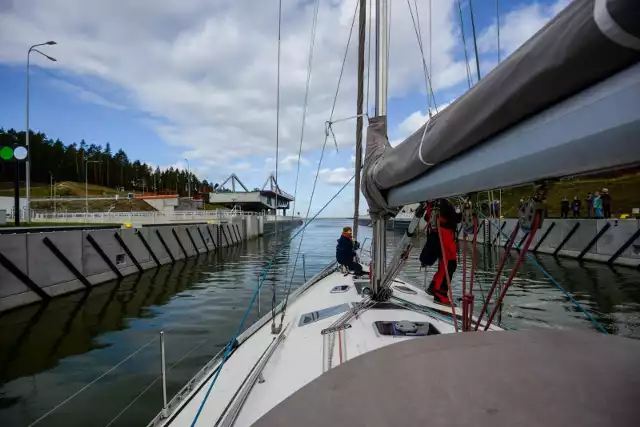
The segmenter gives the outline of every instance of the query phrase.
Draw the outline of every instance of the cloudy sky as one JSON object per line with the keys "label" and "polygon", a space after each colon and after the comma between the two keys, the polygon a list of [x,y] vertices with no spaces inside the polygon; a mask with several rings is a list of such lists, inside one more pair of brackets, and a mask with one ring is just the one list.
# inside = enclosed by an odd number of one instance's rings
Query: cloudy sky
{"label": "cloudy sky", "polygon": [[[27,49],[33,44],[55,39],[58,45],[42,47],[57,63],[33,54],[31,73],[31,128],[68,143],[80,140],[124,149],[130,156],[155,165],[184,167],[186,157],[199,178],[219,182],[235,171],[248,187],[261,186],[276,164],[276,124],[278,0],[0,0],[0,128],[24,128],[24,70]],[[325,137],[325,122],[329,119],[357,0],[320,0],[319,4],[300,169],[296,211],[306,212]],[[282,0],[280,118],[278,170],[281,189],[293,194],[295,185],[315,0]],[[391,0],[389,91],[389,137],[395,144],[425,123],[428,107],[422,61],[407,1]],[[457,0],[416,0],[426,60],[430,67],[437,108],[442,108],[469,89]],[[500,57],[507,57],[571,0],[500,0]],[[347,120],[333,125],[339,150],[330,138],[320,169],[318,185],[311,208],[312,215],[353,175],[355,121]],[[481,74],[487,73],[498,64],[496,0],[473,0]],[[333,117],[337,120],[355,115],[357,33],[354,29]],[[353,187],[349,186],[324,213],[329,216],[349,216],[353,208]],[[474,56],[468,0],[461,0],[468,57]],[[475,83],[475,62],[469,65]],[[373,103],[373,83],[369,97]]]}

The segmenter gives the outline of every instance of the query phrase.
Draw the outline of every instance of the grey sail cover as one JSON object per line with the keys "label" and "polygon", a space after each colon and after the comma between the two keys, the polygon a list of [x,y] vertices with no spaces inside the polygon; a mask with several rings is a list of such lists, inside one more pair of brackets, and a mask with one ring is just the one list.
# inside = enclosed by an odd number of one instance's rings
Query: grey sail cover
{"label": "grey sail cover", "polygon": [[384,216],[394,216],[398,211],[386,203],[386,191],[424,175],[433,167],[479,144],[553,105],[640,61],[640,0],[579,0],[571,3],[536,34],[464,95],[434,117],[395,148],[390,147],[386,135],[386,121],[384,117],[372,118],[368,128],[362,186],[363,193],[367,200],[372,220]]}

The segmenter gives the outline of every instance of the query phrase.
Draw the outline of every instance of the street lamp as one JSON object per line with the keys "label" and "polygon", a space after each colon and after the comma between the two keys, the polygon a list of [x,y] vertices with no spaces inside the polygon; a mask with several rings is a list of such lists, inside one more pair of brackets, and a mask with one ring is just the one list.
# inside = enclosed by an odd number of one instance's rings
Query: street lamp
{"label": "street lamp", "polygon": [[187,169],[188,177],[188,197],[190,200],[191,196],[191,184],[190,167],[189,160],[185,158],[184,160],[187,162],[188,171]]}
{"label": "street lamp", "polygon": [[27,55],[26,78],[26,143],[27,155],[25,168],[26,180],[26,219],[28,223],[30,220],[30,163],[29,140],[29,76],[30,54],[33,50],[50,60],[55,62],[57,60],[35,48],[40,46],[49,45],[49,46],[57,44],[55,41],[48,41],[48,42],[37,44],[30,47]]}
{"label": "street lamp", "polygon": [[88,208],[88,164],[91,163],[99,163],[102,161],[96,160],[91,160],[85,159],[85,205],[86,213],[85,220],[88,216],[89,211]]}

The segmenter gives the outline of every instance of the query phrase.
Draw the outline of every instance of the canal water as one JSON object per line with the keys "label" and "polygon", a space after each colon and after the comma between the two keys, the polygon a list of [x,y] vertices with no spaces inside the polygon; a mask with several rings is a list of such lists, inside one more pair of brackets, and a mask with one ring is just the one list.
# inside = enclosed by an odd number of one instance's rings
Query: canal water
{"label": "canal water", "polygon": [[[165,332],[168,396],[172,396],[207,362],[222,348],[234,333],[258,283],[258,278],[268,264],[277,243],[273,235],[162,267],[139,276],[99,286],[88,293],[77,293],[56,299],[46,306],[30,306],[0,315],[0,426],[28,426],[44,416],[35,426],[144,426],[162,407],[159,332]],[[638,339],[640,335],[640,271],[627,268],[611,268],[605,265],[539,255],[534,259],[566,289],[611,333]],[[501,324],[512,329],[550,328],[586,330],[597,333],[595,328],[533,263],[525,261],[500,311]],[[269,311],[274,303],[282,300],[300,245],[305,261],[300,256],[292,284],[294,289],[320,270],[335,257],[335,242],[347,220],[317,220],[308,226],[301,244],[299,234],[275,260],[259,298],[250,315],[247,326]],[[476,301],[488,290],[500,255],[496,249],[480,248]],[[425,278],[416,261],[420,248],[415,248],[411,262],[403,270],[402,275],[421,284]],[[360,240],[369,246],[372,229],[360,226]],[[402,234],[390,232],[388,238],[390,255]],[[286,242],[297,230],[282,232],[277,240]],[[459,285],[461,274],[460,267],[453,280]],[[516,259],[512,254],[507,272]]]}

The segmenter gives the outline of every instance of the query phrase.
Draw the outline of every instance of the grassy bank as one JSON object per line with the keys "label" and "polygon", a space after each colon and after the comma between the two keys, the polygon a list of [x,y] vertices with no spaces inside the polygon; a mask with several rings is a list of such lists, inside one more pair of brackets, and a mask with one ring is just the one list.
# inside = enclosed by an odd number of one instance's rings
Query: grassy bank
{"label": "grassy bank", "polygon": [[[586,198],[589,192],[602,191],[603,188],[607,188],[612,199],[612,215],[618,218],[620,214],[631,214],[633,208],[640,208],[640,171],[620,176],[612,177],[583,177],[560,180],[554,183],[548,196],[547,203],[549,217],[559,217],[561,213],[561,202],[565,196],[570,202],[576,195],[582,202],[581,216],[586,216],[587,212]],[[533,185],[502,189],[502,212],[505,217],[516,217],[521,198],[526,198],[532,194]],[[486,199],[486,193],[480,193],[480,199]],[[494,195],[497,199],[500,191],[494,191]]]}

